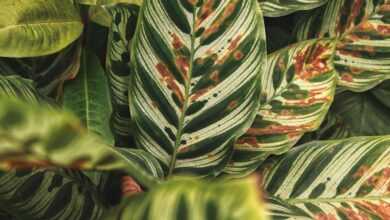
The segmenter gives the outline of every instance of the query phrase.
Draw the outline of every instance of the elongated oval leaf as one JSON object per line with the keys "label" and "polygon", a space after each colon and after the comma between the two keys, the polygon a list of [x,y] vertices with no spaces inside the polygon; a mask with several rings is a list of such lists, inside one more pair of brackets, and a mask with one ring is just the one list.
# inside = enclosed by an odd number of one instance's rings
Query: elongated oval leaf
{"label": "elongated oval leaf", "polygon": [[[135,160],[131,158],[131,154],[125,154],[120,150],[107,145],[102,141],[85,129],[77,118],[67,112],[63,112],[40,105],[28,104],[12,99],[8,99],[0,97],[0,127],[0,170],[8,170],[14,168],[45,167],[57,167],[81,169],[102,171],[113,170],[120,170],[126,172],[144,186],[149,187],[157,183],[159,179],[151,175],[157,172],[143,169],[139,163],[140,159]],[[144,163],[153,164],[159,163],[147,161]],[[152,156],[150,160],[155,160]]]}
{"label": "elongated oval leaf", "polygon": [[259,3],[264,14],[264,16],[271,17],[278,17],[287,15],[295,12],[301,10],[309,10],[320,6],[326,3],[329,0],[259,0]]}
{"label": "elongated oval leaf", "polygon": [[112,133],[110,129],[110,120],[112,109],[109,90],[105,73],[97,57],[92,53],[86,50],[84,50],[81,60],[81,67],[77,77],[73,80],[65,84],[64,89],[64,107],[68,109],[80,118],[83,123],[88,130],[98,135],[109,145],[113,145],[114,141]]}
{"label": "elongated oval leaf", "polygon": [[163,1],[148,0],[143,4],[132,49],[132,64],[135,71],[130,88],[130,106],[132,117],[136,125],[136,139],[140,147],[151,152],[170,172],[194,172],[204,174],[216,174],[224,167],[232,152],[232,145],[235,140],[251,123],[259,101],[260,88],[259,81],[265,60],[264,28],[261,13],[255,0],[199,1]]}
{"label": "elongated oval leaf", "polygon": [[330,0],[326,8],[314,14],[309,18],[303,18],[306,22],[300,23],[297,33],[300,40],[312,37],[335,36],[339,37],[339,41],[334,58],[334,64],[335,68],[338,72],[338,84],[350,90],[360,92],[365,91],[377,85],[383,81],[390,78],[390,64],[389,60],[390,54],[390,22],[389,18],[390,12],[390,2],[386,0],[385,1],[365,0]]}
{"label": "elongated oval leaf", "polygon": [[[288,204],[300,210],[312,219],[355,219],[386,219],[390,218],[389,208],[390,204],[389,190],[390,184],[390,136],[378,136],[374,137],[360,137],[341,140],[312,142],[295,148],[286,154],[278,157],[272,162],[261,167],[265,172],[265,189],[271,195],[281,199]],[[287,219],[295,219],[285,213]]]}
{"label": "elongated oval leaf", "polygon": [[64,48],[79,37],[83,28],[78,9],[74,5],[72,0],[29,0],[28,2],[21,0],[2,0],[0,4],[1,8],[0,13],[0,56],[11,57],[27,57],[47,55],[58,51]]}
{"label": "elongated oval leaf", "polygon": [[269,56],[267,70],[262,79],[262,91],[264,101],[258,111],[254,122],[251,127],[235,144],[235,153],[225,172],[232,174],[246,175],[255,169],[269,154],[280,154],[285,152],[293,146],[305,132],[312,131],[318,128],[327,112],[333,99],[336,83],[335,73],[331,64],[332,53],[334,46],[334,42],[330,40],[314,40],[300,43],[278,51]]}
{"label": "elongated oval leaf", "polygon": [[130,63],[130,53],[129,46],[132,38],[133,38],[136,26],[139,7],[134,5],[119,4],[114,7],[110,7],[106,9],[113,21],[112,22],[109,30],[106,63],[106,67],[111,91],[114,110],[112,118],[112,123],[113,131],[116,136],[116,145],[123,147],[129,147],[129,143],[133,143],[129,105],[128,89],[129,87],[129,79],[131,74]]}
{"label": "elongated oval leaf", "polygon": [[156,219],[165,220],[198,220],[202,219],[223,220],[265,220],[269,219],[265,216],[264,207],[260,199],[260,194],[255,188],[256,183],[255,178],[245,179],[238,181],[224,181],[210,182],[187,178],[181,178],[168,181],[156,187],[149,192],[135,196],[123,201],[120,207],[102,219],[109,220],[113,219],[118,220],[137,219],[152,220]]}

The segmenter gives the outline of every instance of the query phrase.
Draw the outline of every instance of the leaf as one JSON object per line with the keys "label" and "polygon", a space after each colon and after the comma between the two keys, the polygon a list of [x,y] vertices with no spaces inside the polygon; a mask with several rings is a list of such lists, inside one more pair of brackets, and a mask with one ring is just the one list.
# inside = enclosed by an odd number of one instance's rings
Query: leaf
{"label": "leaf", "polygon": [[177,178],[163,183],[150,191],[146,193],[138,194],[121,202],[121,206],[114,210],[103,219],[108,220],[114,219],[118,220],[125,219],[158,219],[165,220],[186,219],[190,220],[205,219],[211,219],[216,220],[220,219],[227,220],[239,219],[252,220],[268,220],[264,213],[264,207],[260,199],[259,193],[255,188],[256,183],[255,178],[245,179],[237,181],[217,181],[215,182],[203,181],[192,178]]}
{"label": "leaf", "polygon": [[21,78],[23,77],[13,75],[9,76],[1,76],[0,74],[0,97],[16,97],[23,100],[33,103],[38,103],[40,100],[41,95],[38,92],[35,88],[32,81],[27,79]]}
{"label": "leaf", "polygon": [[111,5],[123,3],[128,4],[132,4],[136,5],[141,6],[143,2],[143,0],[76,0],[79,4],[92,5]]}
{"label": "leaf", "polygon": [[24,1],[20,0],[2,0],[1,4],[0,21],[0,56],[7,57],[29,57],[47,55],[57,52],[64,48],[79,37],[83,29],[83,27],[78,10],[70,0],[30,0],[28,4]]}
{"label": "leaf", "polygon": [[[104,171],[117,170],[122,171],[133,177],[142,185],[148,188],[157,183],[158,179],[149,173],[150,171],[143,169],[139,164],[139,159],[135,162],[128,154],[124,155],[121,150],[108,146],[102,141],[82,127],[81,122],[74,116],[68,113],[46,107],[44,104],[38,105],[24,103],[12,99],[0,98],[0,137],[0,169],[6,171],[15,168],[21,169],[22,168],[39,167],[46,168],[57,167],[87,170]],[[158,164],[158,162],[144,161],[148,164]],[[155,160],[150,155],[149,160]]]}
{"label": "leaf", "polygon": [[390,78],[390,63],[388,59],[390,55],[390,21],[388,18],[390,15],[390,1],[360,0],[349,1],[343,0],[330,0],[326,8],[309,19],[303,18],[307,22],[303,24],[299,23],[298,39],[306,39],[311,36],[309,33],[316,33],[311,35],[317,37],[326,36],[337,36],[339,40],[334,58],[334,64],[335,68],[338,72],[338,84],[350,90],[360,92],[365,91],[374,87],[383,81]]}
{"label": "leaf", "polygon": [[130,104],[131,116],[135,123],[135,136],[138,146],[154,155],[168,171],[168,176],[172,173],[191,172],[203,175],[216,175],[223,169],[232,153],[232,145],[236,138],[242,134],[251,123],[256,109],[258,108],[260,89],[259,81],[263,68],[266,52],[263,20],[256,1],[252,0],[204,1],[194,5],[185,1],[154,1],[148,0],[143,3],[134,40],[132,44],[132,64],[134,71],[130,88]]}
{"label": "leaf", "polygon": [[271,154],[280,154],[289,150],[299,139],[304,133],[315,130],[319,127],[328,110],[333,99],[336,85],[335,73],[331,64],[332,53],[334,46],[334,42],[330,40],[313,40],[299,43],[271,54],[268,58],[268,63],[267,70],[262,78],[262,92],[263,100],[260,108],[257,112],[255,120],[251,127],[235,144],[235,153],[229,166],[225,170],[226,173],[237,175],[245,175],[255,170],[262,161]]}
{"label": "leaf", "polygon": [[264,16],[269,17],[279,17],[283,16],[302,10],[308,10],[319,7],[326,3],[329,0],[258,0],[261,8],[264,14]]}
{"label": "leaf", "polygon": [[40,57],[26,58],[0,58],[0,75],[18,75],[33,80],[35,83],[37,88],[41,93],[46,95],[51,94],[62,85],[64,81],[75,77],[80,67],[80,60],[81,48],[80,42],[75,42],[75,43],[55,54]]}
{"label": "leaf", "polygon": [[64,87],[64,99],[63,103],[64,107],[68,109],[80,118],[83,123],[88,130],[98,135],[109,145],[114,145],[114,140],[113,135],[110,129],[110,118],[112,111],[109,88],[108,89],[107,80],[103,69],[99,62],[98,58],[92,53],[86,50],[84,50],[81,60],[81,67],[76,79],[68,82]]}
{"label": "leaf", "polygon": [[18,219],[41,220],[47,220],[52,219],[65,220],[69,219],[76,220],[98,220],[106,209],[105,204],[100,200],[98,192],[96,192],[96,188],[87,177],[79,173],[73,171],[63,170],[51,170],[38,169],[30,171],[13,171],[0,175],[0,201],[2,208],[6,208],[7,212]]}
{"label": "leaf", "polygon": [[106,62],[106,66],[112,97],[112,101],[114,110],[112,118],[113,131],[116,136],[116,145],[123,147],[130,147],[134,141],[132,135],[131,123],[128,92],[130,77],[132,72],[130,68],[130,53],[129,46],[134,34],[139,10],[139,6],[121,4],[114,7],[107,8],[107,11],[113,19],[109,32]]}
{"label": "leaf", "polygon": [[[390,199],[389,195],[390,179],[390,136],[377,136],[373,137],[360,137],[331,141],[318,141],[299,146],[267,163],[260,168],[264,173],[264,187],[269,194],[283,200],[288,205],[301,210],[312,219],[390,219],[389,212]],[[283,219],[297,219],[291,216]],[[273,215],[279,215],[280,209]]]}

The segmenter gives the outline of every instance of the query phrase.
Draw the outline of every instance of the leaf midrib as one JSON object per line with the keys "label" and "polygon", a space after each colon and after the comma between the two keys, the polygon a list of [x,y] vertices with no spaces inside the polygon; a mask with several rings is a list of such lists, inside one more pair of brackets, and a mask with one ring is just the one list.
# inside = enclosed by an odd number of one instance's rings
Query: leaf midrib
{"label": "leaf midrib", "polygon": [[183,133],[185,114],[187,110],[189,102],[190,83],[192,78],[193,65],[194,61],[195,47],[194,45],[195,37],[194,29],[195,31],[195,21],[196,7],[193,7],[192,18],[191,42],[191,47],[189,63],[188,75],[188,79],[185,83],[185,87],[184,102],[179,121],[174,148],[174,152],[173,152],[169,167],[169,169],[167,177],[171,176],[175,167],[178,147],[180,146],[181,138]]}
{"label": "leaf midrib", "polygon": [[43,25],[50,25],[61,24],[65,24],[72,23],[81,24],[81,22],[77,20],[56,20],[58,21],[48,22],[38,22],[26,23],[10,25],[5,26],[1,27],[0,28],[0,32],[3,31],[10,29],[17,28],[25,26]]}

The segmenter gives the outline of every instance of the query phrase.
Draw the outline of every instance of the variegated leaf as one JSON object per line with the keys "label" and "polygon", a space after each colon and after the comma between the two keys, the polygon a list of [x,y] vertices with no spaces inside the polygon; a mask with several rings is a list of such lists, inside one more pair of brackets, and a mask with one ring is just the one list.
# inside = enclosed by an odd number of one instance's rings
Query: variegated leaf
{"label": "variegated leaf", "polygon": [[256,188],[256,178],[251,178],[233,181],[204,181],[193,178],[176,178],[163,183],[157,186],[148,192],[139,194],[123,200],[120,206],[107,215],[103,220],[121,220],[134,219],[153,220],[157,219],[162,220],[224,220],[269,220],[265,213],[264,205],[261,200],[261,196],[259,192]]}
{"label": "variegated leaf", "polygon": [[131,74],[130,63],[130,52],[129,48],[130,42],[133,37],[135,30],[139,7],[134,5],[129,5],[121,4],[114,7],[105,8],[113,19],[109,32],[106,62],[106,67],[111,91],[114,110],[112,118],[112,123],[113,131],[116,137],[116,145],[123,147],[130,147],[130,143],[134,142],[132,136],[128,94],[129,82],[129,78]]}
{"label": "variegated leaf", "polygon": [[285,152],[293,146],[305,132],[312,131],[319,127],[333,99],[336,83],[335,73],[331,64],[332,53],[334,46],[334,42],[330,40],[313,40],[300,43],[278,51],[270,55],[268,59],[267,71],[262,78],[262,95],[264,100],[251,127],[235,144],[235,153],[225,172],[237,175],[245,175],[256,169],[259,164],[270,154],[280,154]]}
{"label": "variegated leaf", "polygon": [[173,172],[195,172],[201,174],[218,174],[226,164],[231,155],[234,141],[250,126],[259,102],[260,78],[265,62],[265,42],[263,22],[261,12],[255,0],[236,0],[178,1],[147,0],[143,4],[132,48],[132,64],[135,70],[130,88],[130,106],[132,117],[136,125],[136,139],[139,146],[153,154],[169,170],[169,174]]}
{"label": "variegated leaf", "polygon": [[330,0],[326,8],[314,14],[309,18],[303,17],[304,22],[299,24],[297,32],[299,40],[306,39],[311,37],[336,36],[340,39],[335,53],[334,61],[334,65],[339,74],[338,75],[339,80],[338,84],[350,90],[359,92],[367,90],[377,85],[384,80],[390,79],[390,21],[388,17],[390,16],[390,1],[386,0],[352,0]]}
{"label": "variegated leaf", "polygon": [[1,209],[4,209],[10,215],[16,219],[41,220],[50,220],[54,219],[59,220],[99,220],[106,208],[105,203],[99,199],[99,194],[96,190],[96,186],[85,176],[78,172],[63,170],[53,170],[37,169],[30,171],[16,171],[0,174],[0,199]]}
{"label": "variegated leaf", "polygon": [[258,0],[262,10],[264,14],[264,16],[271,17],[278,17],[287,15],[295,12],[301,10],[309,10],[320,6],[326,3],[329,0]]}
{"label": "variegated leaf", "polygon": [[[120,170],[126,172],[144,186],[149,187],[157,183],[158,179],[152,175],[149,171],[142,168],[137,161],[126,155],[119,149],[108,146],[102,141],[85,129],[77,118],[67,112],[63,112],[47,107],[43,104],[39,105],[29,104],[7,98],[0,97],[0,127],[0,169],[5,171],[15,168],[44,167],[59,167],[101,171],[114,170]],[[149,164],[158,164],[158,162],[146,162]],[[151,159],[155,160],[152,156]]]}
{"label": "variegated leaf", "polygon": [[[317,141],[297,147],[287,153],[276,158],[268,164],[267,163],[260,168],[265,172],[264,181],[266,190],[270,195],[278,198],[287,203],[284,208],[272,208],[275,216],[281,215],[286,219],[360,219],[390,219],[390,136],[377,136],[375,137],[361,137],[331,141]],[[309,217],[296,218],[295,214],[290,215],[286,210],[287,205],[294,210],[294,214],[298,209],[302,215]]]}
{"label": "variegated leaf", "polygon": [[142,5],[143,0],[76,0],[76,2],[80,4],[91,5],[113,5],[122,3],[129,4],[138,5],[138,6]]}
{"label": "variegated leaf", "polygon": [[54,53],[64,48],[77,39],[82,32],[83,28],[78,8],[74,4],[72,0],[29,0],[28,3],[24,0],[2,0],[0,14],[0,56],[5,57],[29,57],[46,55]]}

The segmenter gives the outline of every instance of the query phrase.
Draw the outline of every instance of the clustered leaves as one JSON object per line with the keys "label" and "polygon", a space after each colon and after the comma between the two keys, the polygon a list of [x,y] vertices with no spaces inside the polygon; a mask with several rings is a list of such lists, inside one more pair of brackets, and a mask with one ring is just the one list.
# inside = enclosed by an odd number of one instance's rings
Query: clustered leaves
{"label": "clustered leaves", "polygon": [[386,0],[171,0],[2,0],[0,7],[0,219],[62,220],[133,219],[255,219],[307,219],[324,220],[347,219],[390,219],[390,1]]}

